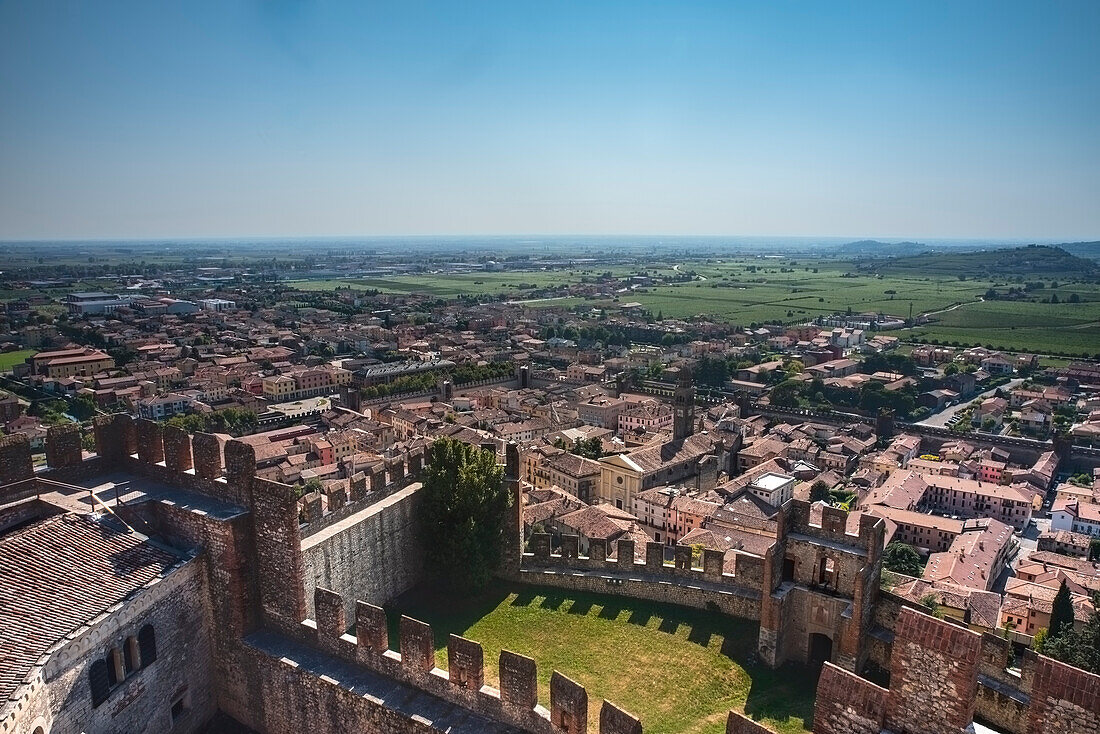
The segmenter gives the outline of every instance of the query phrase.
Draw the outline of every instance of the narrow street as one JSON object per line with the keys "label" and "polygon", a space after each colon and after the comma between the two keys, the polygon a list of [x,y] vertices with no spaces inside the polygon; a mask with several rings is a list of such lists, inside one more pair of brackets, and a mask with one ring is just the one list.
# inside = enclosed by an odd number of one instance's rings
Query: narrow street
{"label": "narrow street", "polygon": [[952,406],[917,423],[916,424],[930,427],[945,428],[949,420],[957,413],[965,409],[973,400],[992,395],[999,389],[1009,391],[1023,382],[1024,378],[1016,378],[1003,385],[983,391],[961,401],[956,405]]}

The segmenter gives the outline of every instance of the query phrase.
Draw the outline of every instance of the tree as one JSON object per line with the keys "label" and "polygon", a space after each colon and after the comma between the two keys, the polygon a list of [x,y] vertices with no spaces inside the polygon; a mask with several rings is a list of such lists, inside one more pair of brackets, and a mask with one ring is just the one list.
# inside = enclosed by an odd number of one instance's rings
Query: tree
{"label": "tree", "polygon": [[449,438],[440,438],[432,445],[428,454],[419,513],[421,524],[420,531],[428,573],[452,593],[471,594],[484,588],[500,564],[505,512],[511,502],[503,483],[503,470],[496,462],[495,454]]}
{"label": "tree", "polygon": [[897,541],[893,541],[886,546],[883,556],[884,566],[891,571],[909,576],[920,577],[922,570],[920,555],[913,546]]}
{"label": "tree", "polygon": [[929,608],[932,616],[941,619],[945,616],[940,606],[938,595],[932,592],[929,592],[920,598],[920,603]]}
{"label": "tree", "polygon": [[589,439],[583,439],[576,441],[571,451],[571,453],[590,459],[599,459],[602,454],[602,440],[598,437],[593,437]]}
{"label": "tree", "polygon": [[85,421],[90,419],[96,414],[97,406],[94,397],[88,394],[83,394],[76,397],[70,404],[69,409],[69,413],[79,421]]}
{"label": "tree", "polygon": [[1049,635],[1050,639],[1057,639],[1073,629],[1074,613],[1070,592],[1064,580],[1063,580],[1054,598],[1050,620]]}
{"label": "tree", "polygon": [[786,380],[773,388],[769,396],[769,400],[771,405],[779,407],[797,407],[799,403],[799,394],[802,388],[802,384],[799,380]]}
{"label": "tree", "polygon": [[828,486],[823,480],[817,480],[811,485],[810,492],[810,502],[824,501],[828,502],[830,498],[830,491]]}
{"label": "tree", "polygon": [[1100,539],[1093,538],[1090,542],[1088,553],[1088,561],[1094,562],[1100,559]]}
{"label": "tree", "polygon": [[299,491],[299,496],[303,496],[310,493],[323,491],[324,487],[320,479],[316,477],[312,477],[303,484]]}
{"label": "tree", "polygon": [[1041,630],[1035,636],[1033,646],[1037,651],[1066,663],[1094,673],[1100,673],[1100,610],[1100,594],[1093,594],[1094,609],[1085,625],[1080,629],[1067,628],[1061,635],[1056,637],[1047,630]]}

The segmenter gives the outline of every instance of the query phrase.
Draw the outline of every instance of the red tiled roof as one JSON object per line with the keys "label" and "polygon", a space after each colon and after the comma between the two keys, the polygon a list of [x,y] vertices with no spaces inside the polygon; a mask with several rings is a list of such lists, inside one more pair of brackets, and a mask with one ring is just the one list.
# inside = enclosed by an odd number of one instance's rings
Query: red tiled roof
{"label": "red tiled roof", "polygon": [[126,598],[153,579],[166,573],[180,558],[154,545],[144,536],[126,533],[82,515],[70,513],[48,518],[0,538],[0,625],[6,632],[0,639],[0,701],[6,700],[19,686],[41,656],[66,635]]}

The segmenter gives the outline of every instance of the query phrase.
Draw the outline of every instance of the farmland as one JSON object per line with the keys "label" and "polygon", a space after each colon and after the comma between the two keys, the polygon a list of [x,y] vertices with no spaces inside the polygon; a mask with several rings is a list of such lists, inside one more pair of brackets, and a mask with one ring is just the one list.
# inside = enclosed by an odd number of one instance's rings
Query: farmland
{"label": "farmland", "polygon": [[[903,317],[928,314],[929,323],[893,333],[903,339],[1001,347],[1006,349],[1078,356],[1100,352],[1100,286],[1092,281],[1093,263],[1047,248],[1022,248],[996,252],[1007,270],[1001,277],[967,277],[966,272],[990,272],[980,264],[990,253],[926,254],[903,258],[867,260],[738,257],[640,261],[636,266],[563,270],[420,274],[356,279],[296,281],[290,285],[306,290],[327,290],[336,288],[371,289],[392,293],[418,293],[444,298],[472,295],[503,296],[509,300],[530,301],[531,307],[614,308],[616,302],[636,301],[655,316],[680,319],[704,316],[742,326],[772,322],[796,323],[835,313],[877,312]],[[561,298],[562,289],[609,271],[616,276],[651,276],[653,281],[603,299]],[[991,288],[1004,295],[1009,288],[1021,289],[1030,277],[1042,279],[1040,289],[1026,292],[1016,300],[982,301]],[[1056,296],[1057,303],[1042,303]]]}
{"label": "farmland", "polygon": [[377,290],[384,293],[420,294],[446,298],[454,298],[464,295],[488,295],[505,294],[516,299],[524,299],[530,291],[579,282],[582,277],[592,278],[609,270],[618,274],[628,274],[633,268],[608,268],[600,270],[545,271],[541,270],[525,271],[456,273],[427,273],[344,279],[289,281],[287,285],[304,290],[321,291],[347,288],[357,290]]}
{"label": "farmland", "polygon": [[1087,354],[1092,355],[1100,352],[1100,293],[1093,286],[1091,290],[1085,287],[1078,288],[1080,303],[1065,303],[1068,292],[1060,298],[1063,302],[1058,304],[1024,301],[990,301],[967,304],[938,315],[935,323],[897,333],[928,341],[934,339],[942,343],[979,344],[1000,348],[1048,353]]}

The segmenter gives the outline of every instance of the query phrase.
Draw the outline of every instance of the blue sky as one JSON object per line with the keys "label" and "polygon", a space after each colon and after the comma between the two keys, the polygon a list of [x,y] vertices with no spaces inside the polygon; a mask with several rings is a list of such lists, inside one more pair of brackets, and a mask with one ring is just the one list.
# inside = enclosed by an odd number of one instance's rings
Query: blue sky
{"label": "blue sky", "polygon": [[520,2],[69,2],[0,0],[0,238],[81,238],[274,235],[601,233],[958,237],[1060,240],[1100,237],[1100,2],[933,1]]}

